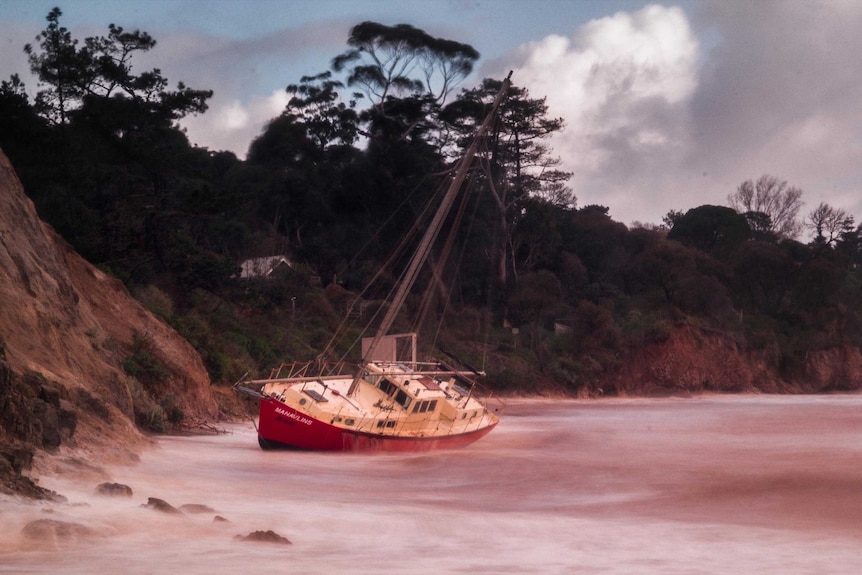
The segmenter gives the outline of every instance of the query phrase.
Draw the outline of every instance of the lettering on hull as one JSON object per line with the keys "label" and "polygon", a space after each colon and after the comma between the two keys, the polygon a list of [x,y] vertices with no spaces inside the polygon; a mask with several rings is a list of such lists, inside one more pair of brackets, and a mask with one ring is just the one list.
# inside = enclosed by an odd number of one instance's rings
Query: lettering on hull
{"label": "lettering on hull", "polygon": [[[301,416],[295,413],[276,407],[275,411],[277,414],[303,424],[308,425],[312,425],[313,420],[309,418]],[[277,420],[286,422],[287,423],[291,423],[288,421],[286,421],[278,417]]]}

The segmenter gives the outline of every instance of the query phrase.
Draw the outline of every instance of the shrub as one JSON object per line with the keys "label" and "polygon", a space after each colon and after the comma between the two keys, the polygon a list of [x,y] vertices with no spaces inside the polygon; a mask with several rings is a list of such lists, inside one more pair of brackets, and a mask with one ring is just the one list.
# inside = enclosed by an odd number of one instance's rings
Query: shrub
{"label": "shrub", "polygon": [[154,401],[149,393],[136,378],[130,377],[127,382],[133,406],[133,411],[136,425],[143,429],[154,432],[161,433],[165,431],[167,418],[164,409]]}
{"label": "shrub", "polygon": [[133,335],[132,352],[123,362],[123,368],[126,373],[134,377],[147,386],[155,386],[164,383],[168,378],[168,371],[165,367],[156,357],[153,350],[152,341],[147,337],[137,332]]}

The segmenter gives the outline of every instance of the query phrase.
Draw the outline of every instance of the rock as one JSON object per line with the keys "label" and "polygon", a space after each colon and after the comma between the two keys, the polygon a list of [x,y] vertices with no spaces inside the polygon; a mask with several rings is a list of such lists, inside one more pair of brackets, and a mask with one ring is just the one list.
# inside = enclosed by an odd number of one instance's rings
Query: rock
{"label": "rock", "polygon": [[118,483],[105,482],[96,487],[96,493],[100,495],[119,497],[131,497],[133,494],[132,489],[126,485]]}
{"label": "rock", "polygon": [[32,445],[28,445],[16,442],[11,442],[4,445],[0,445],[0,459],[5,459],[11,466],[14,471],[19,474],[23,471],[30,468],[34,457],[34,449]]}
{"label": "rock", "polygon": [[24,538],[32,542],[47,546],[55,546],[59,543],[69,542],[73,542],[92,537],[96,534],[93,530],[81,524],[50,519],[37,519],[25,525],[21,532]]}
{"label": "rock", "polygon": [[222,516],[220,515],[216,515],[213,519],[213,523],[230,523],[230,521]]}
{"label": "rock", "polygon": [[172,514],[183,514],[180,510],[163,500],[157,498],[149,497],[147,504],[141,506],[158,511],[163,513]]}
{"label": "rock", "polygon": [[215,509],[205,505],[201,504],[183,504],[179,509],[184,512],[192,514],[209,513],[214,513]]}
{"label": "rock", "polygon": [[0,493],[19,495],[25,497],[38,500],[50,500],[64,503],[65,498],[53,491],[40,487],[28,477],[21,474],[22,469],[29,466],[33,453],[29,448],[16,445],[0,446]]}
{"label": "rock", "polygon": [[237,535],[234,539],[242,541],[261,542],[283,544],[292,544],[292,542],[286,538],[278,534],[271,530],[265,531],[255,531],[246,536]]}
{"label": "rock", "polygon": [[75,403],[82,409],[96,416],[100,419],[108,423],[112,421],[111,413],[107,403],[98,393],[92,392],[84,388],[77,388],[75,391]]}
{"label": "rock", "polygon": [[60,399],[58,411],[58,417],[60,429],[65,439],[71,438],[74,434],[77,427],[77,414],[75,406],[69,401],[64,399]]}

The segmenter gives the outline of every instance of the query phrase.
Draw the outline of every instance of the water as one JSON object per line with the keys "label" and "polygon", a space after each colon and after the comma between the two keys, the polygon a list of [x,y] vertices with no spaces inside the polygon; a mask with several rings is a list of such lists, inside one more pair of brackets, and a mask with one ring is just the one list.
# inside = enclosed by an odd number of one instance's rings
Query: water
{"label": "water", "polygon": [[[231,426],[229,435],[164,438],[133,467],[109,467],[110,480],[129,485],[135,492],[130,500],[94,496],[94,486],[104,480],[91,474],[42,478],[41,484],[68,496],[68,504],[0,502],[0,573],[135,574],[273,572],[296,573],[542,573],[612,574],[857,573],[862,539],[862,395],[803,397],[730,396],[687,399],[572,401],[512,401],[502,423],[487,438],[463,450],[419,455],[350,455],[260,451],[252,424]],[[22,525],[39,518],[78,522],[93,530],[90,537],[57,541],[32,541],[21,536]],[[210,506],[214,512],[172,516],[139,507],[150,497],[159,497],[176,506],[194,503]],[[234,536],[269,529],[292,540],[292,545],[235,541]],[[212,522],[216,513],[230,522]]]}

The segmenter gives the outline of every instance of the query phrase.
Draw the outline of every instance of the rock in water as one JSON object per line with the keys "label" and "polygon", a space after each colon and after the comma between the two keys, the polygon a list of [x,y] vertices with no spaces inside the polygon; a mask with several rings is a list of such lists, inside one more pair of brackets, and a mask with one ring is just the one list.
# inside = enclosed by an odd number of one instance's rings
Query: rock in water
{"label": "rock in water", "polygon": [[141,506],[151,509],[164,513],[173,514],[183,514],[180,510],[163,500],[157,498],[149,497],[147,504]]}
{"label": "rock in water", "polygon": [[96,493],[100,495],[126,497],[132,497],[133,493],[131,488],[125,484],[105,482],[97,486]]}
{"label": "rock in water", "polygon": [[215,513],[215,509],[203,504],[183,504],[179,509],[184,512],[190,514]]}
{"label": "rock in water", "polygon": [[25,525],[21,532],[24,538],[40,547],[57,547],[69,543],[73,543],[91,537],[96,534],[93,530],[81,524],[50,519],[38,519]]}
{"label": "rock in water", "polygon": [[290,540],[278,534],[271,530],[264,531],[255,531],[246,536],[237,535],[235,539],[243,541],[262,542],[284,544],[293,544]]}

